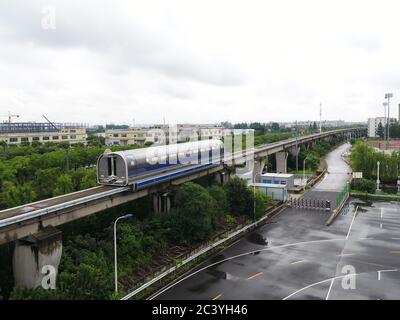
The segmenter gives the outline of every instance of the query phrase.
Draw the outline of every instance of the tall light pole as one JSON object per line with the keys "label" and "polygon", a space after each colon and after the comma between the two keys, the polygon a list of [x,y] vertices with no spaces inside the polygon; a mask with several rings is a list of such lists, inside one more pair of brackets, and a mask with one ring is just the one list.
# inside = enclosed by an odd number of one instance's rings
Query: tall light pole
{"label": "tall light pole", "polygon": [[298,144],[298,138],[296,134],[296,171],[298,174],[298,157],[299,153]]}
{"label": "tall light pole", "polygon": [[387,125],[386,121],[387,123],[387,119],[386,112],[387,102],[383,102],[384,112],[384,123],[383,121],[384,125],[384,140],[386,140]]}
{"label": "tall light pole", "polygon": [[[305,181],[305,165],[306,161],[308,158],[307,156],[303,161],[303,181]],[[304,185],[304,189],[305,191],[306,184]]]}
{"label": "tall light pole", "polygon": [[388,100],[387,104],[388,108],[387,117],[387,125],[388,127],[387,138],[388,142],[390,138],[390,98],[394,97],[392,93],[386,93],[384,98]]}
{"label": "tall light pole", "polygon": [[380,171],[379,173],[380,169],[380,163],[378,160],[377,165],[377,179],[376,183],[377,185],[376,190],[377,192],[381,191],[380,188]]}
{"label": "tall light pole", "polygon": [[133,217],[133,214],[127,214],[117,218],[114,223],[114,256],[115,274],[115,293],[118,293],[118,284],[117,259],[117,231],[116,229],[117,223],[119,220]]}
{"label": "tall light pole", "polygon": [[321,134],[322,132],[322,103],[320,103],[320,121],[319,130]]}

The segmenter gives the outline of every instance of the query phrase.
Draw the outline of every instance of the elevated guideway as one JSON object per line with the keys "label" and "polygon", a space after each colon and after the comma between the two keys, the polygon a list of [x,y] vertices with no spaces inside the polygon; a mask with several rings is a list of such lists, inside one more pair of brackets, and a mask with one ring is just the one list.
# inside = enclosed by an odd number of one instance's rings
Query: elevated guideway
{"label": "elevated guideway", "polygon": [[[223,164],[217,164],[188,174],[183,176],[177,173],[185,169],[179,168],[175,169],[178,177],[167,181],[162,181],[158,184],[153,186],[145,187],[141,190],[132,192],[130,187],[119,187],[101,186],[48,199],[1,211],[0,212],[0,244],[16,240],[38,232],[39,230],[48,226],[57,226],[140,198],[167,188],[200,178],[201,177],[220,172],[227,167]],[[291,148],[296,148],[301,144],[313,143],[317,140],[339,135],[346,136],[350,138],[354,136],[362,136],[366,134],[366,128],[348,128],[329,131],[320,133],[258,146],[254,150],[243,152],[238,152],[233,154],[232,160],[238,162],[242,160],[251,153],[257,159],[264,158],[270,155],[279,153]],[[147,177],[149,180],[160,179],[160,176]],[[141,182],[146,184],[146,180]]]}

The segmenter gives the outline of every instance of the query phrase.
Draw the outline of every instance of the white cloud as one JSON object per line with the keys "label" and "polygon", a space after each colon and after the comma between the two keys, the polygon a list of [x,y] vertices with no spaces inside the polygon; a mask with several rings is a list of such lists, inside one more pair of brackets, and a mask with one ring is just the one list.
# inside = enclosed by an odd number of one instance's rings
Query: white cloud
{"label": "white cloud", "polygon": [[[0,114],[12,111],[21,115],[21,121],[41,120],[41,115],[45,114],[54,121],[73,121],[94,123],[117,122],[131,123],[133,118],[138,123],[162,122],[163,116],[170,122],[272,121],[317,119],[319,102],[323,103],[323,116],[330,119],[362,120],[382,113],[381,103],[385,92],[391,91],[395,94],[394,103],[400,101],[400,67],[398,62],[400,51],[397,36],[400,24],[397,14],[399,6],[396,1],[337,1],[328,3],[324,1],[145,1],[35,1],[3,0],[0,7]],[[41,26],[42,10],[46,6],[53,6],[56,11],[56,30],[43,30]]]}

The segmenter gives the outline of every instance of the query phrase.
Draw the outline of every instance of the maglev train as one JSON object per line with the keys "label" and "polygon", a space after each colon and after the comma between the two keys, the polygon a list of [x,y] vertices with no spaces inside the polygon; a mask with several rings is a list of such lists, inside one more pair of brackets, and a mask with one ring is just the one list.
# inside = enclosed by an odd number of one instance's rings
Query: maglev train
{"label": "maglev train", "polygon": [[97,182],[102,185],[121,186],[132,186],[134,191],[163,182],[201,170],[208,167],[219,165],[223,160],[224,147],[222,141],[214,139],[202,140],[192,142],[150,147],[146,148],[115,152],[105,152],[98,158],[97,165]]}

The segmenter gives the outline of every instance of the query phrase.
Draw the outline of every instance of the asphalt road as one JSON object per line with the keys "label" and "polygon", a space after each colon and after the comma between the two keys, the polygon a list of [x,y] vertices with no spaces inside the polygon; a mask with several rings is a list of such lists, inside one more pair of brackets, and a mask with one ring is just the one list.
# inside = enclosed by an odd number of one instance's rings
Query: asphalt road
{"label": "asphalt road", "polygon": [[[256,231],[268,239],[269,246],[254,243],[250,235],[241,239],[219,254],[206,261],[190,274],[155,296],[154,299],[203,299],[207,300],[242,299],[400,299],[400,208],[398,203],[383,202],[368,206],[360,203],[352,203],[343,210],[332,225],[328,227],[324,224],[329,214],[322,211],[290,209],[285,210],[273,223],[263,226]],[[327,159],[330,174],[305,196],[315,198],[332,197],[344,188],[348,177],[348,167],[341,158],[341,154],[349,146],[343,146],[331,153]]]}

